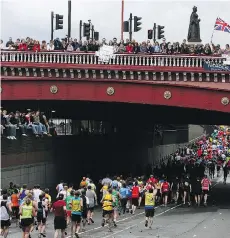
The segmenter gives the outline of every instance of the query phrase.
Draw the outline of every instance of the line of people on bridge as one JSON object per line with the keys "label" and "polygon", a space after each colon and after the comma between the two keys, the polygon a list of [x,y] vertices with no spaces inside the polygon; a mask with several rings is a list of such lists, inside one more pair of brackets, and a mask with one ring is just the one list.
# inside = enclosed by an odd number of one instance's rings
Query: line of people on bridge
{"label": "line of people on bridge", "polygon": [[[143,203],[145,211],[145,226],[151,228],[153,224],[153,219],[156,205],[163,206],[167,206],[171,203],[177,203],[190,206],[193,205],[200,207],[202,201],[204,206],[207,206],[207,202],[208,194],[211,195],[211,179],[216,174],[220,176],[221,167],[223,169],[224,181],[225,184],[230,167],[230,147],[229,128],[225,126],[221,126],[214,131],[210,137],[204,137],[197,141],[192,146],[175,153],[174,158],[168,162],[167,166],[156,167],[153,174],[148,177],[118,176],[113,177],[107,176],[96,186],[90,177],[83,177],[80,186],[68,185],[62,181],[57,185],[56,190],[57,194],[56,199],[53,203],[48,189],[41,190],[38,184],[32,189],[28,189],[25,184],[21,189],[16,185],[10,184],[10,189],[2,191],[1,204],[1,222],[2,234],[7,237],[10,221],[11,212],[20,222],[23,232],[23,237],[29,237],[33,235],[34,223],[39,232],[39,237],[46,237],[45,228],[47,217],[50,211],[54,213],[54,238],[58,237],[59,232],[64,238],[68,231],[68,226],[71,226],[71,236],[79,237],[81,231],[84,232],[86,228],[86,224],[90,225],[94,224],[94,212],[100,212],[95,209],[98,204],[102,204],[102,218],[101,227],[108,226],[110,232],[117,224],[118,217],[128,213],[134,215]],[[211,178],[206,175],[209,173]],[[211,197],[209,203],[212,203]]]}
{"label": "line of people on bridge", "polygon": [[69,40],[66,38],[61,39],[57,38],[53,41],[47,42],[44,39],[40,44],[40,42],[29,37],[25,39],[18,39],[14,42],[11,37],[4,46],[2,39],[1,41],[0,48],[2,50],[35,51],[33,52],[46,51],[53,51],[57,50],[62,51],[82,51],[86,52],[91,51],[98,51],[100,46],[107,45],[114,46],[115,52],[120,53],[152,53],[175,54],[186,54],[209,55],[213,55],[230,54],[230,49],[229,44],[224,45],[226,46],[222,50],[219,44],[215,45],[213,43],[204,45],[200,44],[195,46],[187,44],[185,39],[181,45],[179,42],[166,42],[166,39],[163,39],[162,43],[158,42],[153,43],[149,40],[141,42],[137,42],[134,40],[130,41],[128,38],[126,41],[122,41],[118,42],[117,37],[107,43],[106,39],[104,37],[101,42],[93,40],[83,41],[79,41],[75,39],[70,38]]}

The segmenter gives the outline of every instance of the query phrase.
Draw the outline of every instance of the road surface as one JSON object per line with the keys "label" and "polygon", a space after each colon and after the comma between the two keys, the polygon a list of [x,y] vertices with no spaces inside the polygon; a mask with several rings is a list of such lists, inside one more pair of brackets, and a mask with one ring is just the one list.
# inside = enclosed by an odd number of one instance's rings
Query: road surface
{"label": "road surface", "polygon": [[[94,216],[95,224],[86,226],[86,232],[80,234],[80,237],[85,238],[195,238],[229,238],[230,236],[230,178],[228,178],[227,185],[225,185],[219,180],[215,180],[214,185],[213,194],[210,198],[208,207],[200,207],[198,208],[179,205],[170,205],[167,207],[160,206],[156,208],[156,213],[152,229],[145,228],[144,223],[144,209],[137,210],[135,215],[126,214],[120,217],[117,224],[117,228],[113,228],[113,232],[109,232],[107,227],[102,228],[100,225],[101,223],[101,213],[99,210]],[[48,224],[46,230],[46,234],[47,238],[52,238],[54,233],[53,224],[53,218],[51,214],[48,220]],[[15,223],[11,225],[9,237],[12,238],[16,238],[21,237],[21,233],[20,229],[15,227]],[[38,232],[33,230],[31,237],[38,237]],[[71,238],[69,228],[67,238]]]}

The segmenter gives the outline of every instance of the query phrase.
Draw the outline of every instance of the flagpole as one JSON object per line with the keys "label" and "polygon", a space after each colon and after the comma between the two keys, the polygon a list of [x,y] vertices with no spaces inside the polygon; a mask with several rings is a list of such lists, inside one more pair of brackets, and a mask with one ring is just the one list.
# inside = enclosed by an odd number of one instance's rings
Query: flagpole
{"label": "flagpole", "polygon": [[124,26],[123,21],[124,23],[124,0],[121,0],[121,40],[123,40],[123,36]]}
{"label": "flagpole", "polygon": [[[215,27],[216,23],[214,26],[214,27],[211,38],[211,42],[212,44],[213,34],[214,36]],[[219,18],[217,16],[217,19],[216,20]],[[217,21],[215,21],[215,22],[216,22]]]}
{"label": "flagpole", "polygon": [[215,29],[214,29],[212,33],[211,40],[211,44],[212,42],[212,41]]}

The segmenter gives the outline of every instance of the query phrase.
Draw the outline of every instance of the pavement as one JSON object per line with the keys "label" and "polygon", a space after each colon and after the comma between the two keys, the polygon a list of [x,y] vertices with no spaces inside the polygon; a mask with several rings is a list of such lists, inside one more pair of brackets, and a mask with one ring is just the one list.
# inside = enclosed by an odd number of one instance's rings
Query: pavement
{"label": "pavement", "polygon": [[[109,232],[107,227],[101,227],[101,214],[100,210],[96,211],[94,218],[95,223],[91,225],[86,225],[86,232],[79,234],[80,238],[158,238],[230,238],[230,232],[229,225],[230,223],[230,178],[228,176],[227,185],[223,185],[222,178],[216,178],[213,183],[214,187],[208,202],[209,203],[207,207],[194,207],[182,206],[181,204],[175,205],[172,204],[166,207],[161,206],[157,207],[153,224],[152,229],[145,228],[144,224],[145,218],[143,209],[138,210],[134,215],[126,214],[120,217],[117,223],[117,227],[112,229],[112,232]],[[53,216],[49,215],[46,231],[46,238],[54,238],[53,220]],[[16,238],[21,237],[21,233],[20,229],[15,227],[13,223],[10,228],[9,238]],[[38,237],[38,231],[33,231],[31,238]],[[65,238],[70,238],[70,230],[68,227],[68,234]]]}

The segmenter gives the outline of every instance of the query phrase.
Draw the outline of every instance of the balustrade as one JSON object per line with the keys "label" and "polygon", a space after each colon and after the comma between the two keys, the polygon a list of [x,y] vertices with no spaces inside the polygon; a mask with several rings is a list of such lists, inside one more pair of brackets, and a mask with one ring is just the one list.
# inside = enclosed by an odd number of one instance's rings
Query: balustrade
{"label": "balustrade", "polygon": [[[108,65],[113,65],[136,66],[153,66],[176,67],[180,67],[203,68],[203,62],[208,62],[218,64],[222,64],[227,58],[219,56],[187,55],[173,55],[151,54],[153,55],[145,54],[116,54],[115,59],[110,59]],[[104,64],[98,61],[98,57],[94,53],[70,52],[30,52],[8,51],[1,51],[1,62],[12,62],[31,63],[54,64],[77,64],[75,65],[84,64],[93,65]]]}

